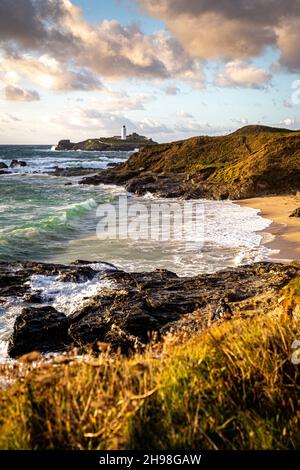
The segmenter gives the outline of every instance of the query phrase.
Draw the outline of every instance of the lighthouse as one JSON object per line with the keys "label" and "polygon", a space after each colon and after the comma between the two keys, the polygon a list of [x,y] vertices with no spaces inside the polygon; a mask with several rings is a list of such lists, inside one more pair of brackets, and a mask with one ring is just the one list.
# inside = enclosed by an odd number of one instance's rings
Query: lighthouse
{"label": "lighthouse", "polygon": [[127,139],[126,130],[126,126],[124,125],[122,126],[121,135],[121,140],[125,140]]}

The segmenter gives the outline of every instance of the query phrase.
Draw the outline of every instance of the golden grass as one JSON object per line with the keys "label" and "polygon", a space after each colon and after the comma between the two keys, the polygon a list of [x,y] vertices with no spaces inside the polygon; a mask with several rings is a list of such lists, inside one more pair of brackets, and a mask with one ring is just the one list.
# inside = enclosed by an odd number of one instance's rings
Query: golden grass
{"label": "golden grass", "polygon": [[[214,137],[205,136],[195,137],[182,141],[143,148],[129,159],[125,165],[126,169],[138,170],[142,168],[155,173],[187,173],[194,177],[201,176],[205,180],[232,185],[247,183],[263,184],[272,194],[271,187],[277,193],[287,192],[289,187],[297,187],[295,181],[299,179],[300,132],[289,132],[285,130],[258,126],[249,126],[229,135]],[[200,171],[206,168],[212,169],[206,174]]]}
{"label": "golden grass", "polygon": [[126,358],[117,355],[112,358],[107,351],[97,358],[90,356],[81,361],[66,357],[50,364],[44,363],[37,367],[22,366],[25,370],[15,384],[0,392],[0,448],[5,449],[252,449],[300,449],[300,368],[291,362],[291,346],[295,339],[299,339],[300,318],[293,318],[283,324],[279,315],[271,314],[244,320],[240,318],[219,324],[186,339],[183,333],[170,337],[163,345],[152,348],[142,355]]}

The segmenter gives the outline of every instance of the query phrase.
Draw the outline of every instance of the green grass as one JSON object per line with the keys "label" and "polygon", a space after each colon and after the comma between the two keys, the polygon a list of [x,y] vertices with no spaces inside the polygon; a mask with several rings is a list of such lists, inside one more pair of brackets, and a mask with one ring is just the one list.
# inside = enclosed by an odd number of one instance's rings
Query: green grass
{"label": "green grass", "polygon": [[16,382],[5,390],[0,391],[0,448],[5,449],[253,449],[300,449],[300,368],[291,362],[291,345],[295,339],[299,339],[300,323],[299,315],[285,321],[279,312],[274,312],[266,315],[256,316],[246,320],[241,318],[215,325],[211,328],[192,335],[182,332],[168,338],[163,345],[157,345],[142,355],[126,358],[110,355],[108,351],[95,358],[88,356],[80,362],[67,357],[51,364],[41,363],[39,367],[33,368],[26,364],[19,368],[7,371],[10,378],[19,376]]}

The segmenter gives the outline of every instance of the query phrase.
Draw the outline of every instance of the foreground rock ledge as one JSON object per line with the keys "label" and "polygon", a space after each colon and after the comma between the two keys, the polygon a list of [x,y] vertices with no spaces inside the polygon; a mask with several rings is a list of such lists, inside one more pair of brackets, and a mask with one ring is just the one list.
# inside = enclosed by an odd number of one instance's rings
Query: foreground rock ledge
{"label": "foreground rock ledge", "polygon": [[[208,320],[211,311],[225,295],[235,314],[247,317],[258,313],[263,314],[278,305],[278,300],[282,295],[282,289],[292,280],[300,275],[300,264],[284,265],[273,263],[258,263],[247,266],[227,269],[217,273],[185,278],[180,278],[175,274],[165,270],[137,273],[127,273],[104,263],[102,271],[97,271],[97,265],[81,260],[69,266],[37,263],[0,263],[0,307],[7,305],[7,301],[21,300],[25,303],[22,312],[16,320],[9,344],[9,353],[12,358],[33,351],[47,352],[62,351],[74,346],[82,350],[93,348],[96,352],[98,342],[110,343],[112,349],[127,354],[139,348],[143,348],[153,335],[159,338],[171,329],[181,328],[187,318],[195,331],[200,327],[198,315],[193,321],[193,312],[199,310],[204,323]],[[84,305],[68,317],[55,309],[43,300],[43,292],[31,292],[29,282],[33,274],[57,276],[60,281],[80,283],[96,277],[99,282],[108,280],[111,287],[101,288],[96,295],[87,299]]]}

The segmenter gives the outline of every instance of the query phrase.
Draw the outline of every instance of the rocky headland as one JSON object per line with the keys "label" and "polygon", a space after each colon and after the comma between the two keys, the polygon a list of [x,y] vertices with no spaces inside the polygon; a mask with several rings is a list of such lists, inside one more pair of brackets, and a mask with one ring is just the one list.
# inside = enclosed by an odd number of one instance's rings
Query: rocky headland
{"label": "rocky headland", "polygon": [[[157,340],[171,330],[181,329],[184,325],[195,331],[208,324],[211,313],[218,305],[221,299],[226,299],[236,317],[253,317],[258,310],[261,314],[281,305],[291,313],[296,306],[291,299],[291,285],[300,277],[300,264],[284,265],[273,263],[261,263],[235,268],[230,268],[217,273],[184,278],[180,278],[174,273],[164,270],[157,270],[152,272],[130,273],[118,269],[111,265],[103,263],[100,271],[95,263],[79,261],[69,266],[28,262],[24,263],[0,263],[0,307],[4,307],[12,302],[21,306],[21,312],[15,321],[12,335],[9,342],[9,356],[18,357],[31,351],[48,352],[67,350],[75,346],[81,351],[91,350],[99,351],[99,342],[109,344],[113,351],[118,350],[125,354],[138,350],[141,351],[151,339]],[[32,276],[42,275],[63,283],[75,283],[80,284],[92,279],[100,284],[96,294],[87,298],[68,315],[54,308],[55,298],[49,298],[42,289],[32,291],[31,284]]]}
{"label": "rocky headland", "polygon": [[215,199],[240,199],[267,195],[290,194],[299,190],[300,180],[300,132],[291,131],[263,126],[247,126],[228,135],[216,137],[201,136],[178,142],[145,147],[130,157],[127,162],[100,172],[96,175],[82,179],[81,184],[95,184],[105,183],[125,185],[128,191],[141,195],[149,192],[162,197],[182,197],[188,199],[200,198]]}

